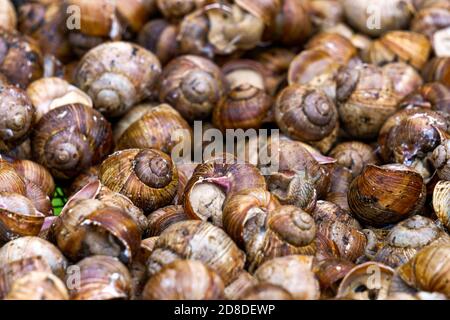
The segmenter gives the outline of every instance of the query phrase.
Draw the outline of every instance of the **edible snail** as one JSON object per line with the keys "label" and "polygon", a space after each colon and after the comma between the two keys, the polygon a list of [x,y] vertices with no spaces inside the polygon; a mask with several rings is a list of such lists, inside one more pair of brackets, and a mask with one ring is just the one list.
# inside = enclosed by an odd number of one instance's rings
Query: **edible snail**
{"label": "edible snail", "polygon": [[450,181],[439,181],[436,185],[434,189],[433,194],[432,204],[436,215],[439,219],[442,224],[450,231]]}
{"label": "edible snail", "polygon": [[46,272],[32,271],[12,283],[11,288],[5,299],[8,300],[69,300],[69,295],[66,287],[63,281],[50,272]]}
{"label": "edible snail", "polygon": [[132,43],[116,41],[102,44],[92,49],[84,55],[77,68],[75,78],[77,86],[91,97],[94,103],[94,107],[104,114],[109,117],[117,117],[123,115],[134,105],[149,97],[154,86],[161,71],[161,65],[157,58],[154,54],[140,46]]}
{"label": "edible snail", "polygon": [[355,178],[350,186],[348,196],[348,202],[352,213],[357,219],[366,224],[377,227],[384,226],[398,222],[420,212],[424,206],[426,195],[426,190],[424,181],[420,174],[400,164],[392,164],[382,166],[368,165],[359,176]]}
{"label": "edible snail", "polygon": [[190,122],[207,118],[211,113],[213,108],[224,95],[227,89],[225,79],[220,69],[211,61],[203,57],[191,55],[184,55],[176,58],[166,65],[161,76],[159,86],[159,97],[160,101],[168,103],[176,109],[184,118]]}
{"label": "edible snail", "polygon": [[148,235],[151,237],[159,236],[161,233],[171,225],[178,222],[188,220],[188,218],[184,211],[183,207],[180,205],[171,205],[161,208],[160,208],[153,212],[148,216]]}
{"label": "edible snail", "polygon": [[178,174],[177,169],[172,160],[168,155],[155,149],[126,149],[114,153],[107,158],[100,166],[100,171],[99,176],[102,183],[111,190],[122,194],[129,198],[136,206],[140,208],[147,214],[159,208],[171,203],[176,194],[178,185]]}
{"label": "edible snail", "polygon": [[83,170],[102,161],[105,156],[109,153],[112,143],[112,132],[110,123],[97,111],[88,106],[76,103],[76,104],[65,105],[49,111],[41,118],[34,128],[32,139],[32,144],[33,154],[36,161],[44,166],[57,178],[67,179],[74,177]]}
{"label": "edible snail", "polygon": [[128,269],[120,261],[113,257],[98,255],[93,255],[82,260],[72,267],[74,271],[79,271],[78,275],[68,272],[65,279],[70,288],[70,296],[72,300],[124,300],[129,298],[131,294],[131,276]]}
{"label": "edible snail", "polygon": [[224,294],[224,284],[219,275],[204,264],[199,261],[193,260],[178,260],[163,267],[159,272],[152,276],[145,286],[143,294],[144,300],[218,300],[223,298]]}
{"label": "edible snail", "polygon": [[228,235],[221,229],[216,227],[209,223],[195,220],[189,220],[176,223],[163,231],[156,242],[155,247],[147,262],[147,268],[151,276],[155,274],[168,264],[178,260],[189,259],[198,260],[219,274],[225,285],[227,285],[235,280],[243,269],[245,261],[245,255],[234,243]]}
{"label": "edible snail", "polygon": [[293,299],[300,300],[311,300],[318,299],[320,295],[320,288],[319,283],[313,272],[313,256],[292,255],[291,256],[281,257],[270,260],[261,265],[255,272],[255,276],[259,281],[281,286],[292,295]]}
{"label": "edible snail", "polygon": [[292,296],[287,290],[280,286],[269,283],[258,283],[244,291],[239,297],[240,300],[293,300]]}
{"label": "edible snail", "polygon": [[378,160],[377,160],[375,152],[372,147],[364,143],[356,141],[349,142],[344,142],[338,145],[331,150],[329,156],[336,159],[336,163],[341,166],[349,169],[354,177],[358,176],[362,171],[367,164],[377,164]]}
{"label": "edible snail", "polygon": [[16,28],[17,22],[17,16],[16,11],[13,4],[10,0],[1,0],[0,3],[0,27],[5,29],[8,30],[13,30]]}

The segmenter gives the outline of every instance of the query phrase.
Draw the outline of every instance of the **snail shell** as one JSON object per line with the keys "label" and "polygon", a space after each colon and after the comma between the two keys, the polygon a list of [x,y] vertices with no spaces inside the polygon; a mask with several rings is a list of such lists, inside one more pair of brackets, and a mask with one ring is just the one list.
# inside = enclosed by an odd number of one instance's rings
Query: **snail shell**
{"label": "snail shell", "polygon": [[352,182],[353,178],[352,172],[348,169],[343,167],[336,167],[332,173],[331,179],[330,190],[324,199],[337,205],[342,209],[346,211],[350,211],[348,204],[347,196],[349,187],[351,182]]}
{"label": "snail shell", "polygon": [[118,122],[115,128],[115,135],[117,143],[116,149],[121,150],[131,148],[152,148],[160,150],[166,153],[170,153],[175,146],[189,144],[192,138],[192,130],[190,126],[176,110],[167,104],[161,104],[156,106],[152,106],[148,104],[143,104],[134,107]]}
{"label": "snail shell", "polygon": [[435,57],[427,63],[422,71],[422,75],[424,79],[424,81],[428,82],[432,82],[436,81],[442,83],[448,87],[450,84],[450,57]]}
{"label": "snail shell", "polygon": [[352,270],[355,264],[347,260],[335,258],[330,258],[321,261],[314,265],[314,271],[321,285],[321,289],[322,297],[326,294],[328,294],[333,297],[334,297],[337,291],[339,284],[345,276],[348,273]]}
{"label": "snail shell", "polygon": [[439,244],[437,245],[427,246],[420,251],[410,260],[405,264],[401,266],[398,270],[400,278],[410,286],[417,289],[430,292],[438,292],[444,294],[449,298],[450,296],[450,274],[449,270],[450,266],[450,244]]}
{"label": "snail shell", "polygon": [[356,300],[382,300],[387,298],[390,284],[394,274],[394,270],[380,263],[374,262],[367,262],[356,266],[346,275],[339,286],[337,296],[335,297]]}
{"label": "snail shell", "polygon": [[432,202],[435,213],[443,225],[450,231],[450,181],[439,181],[436,185],[433,192],[433,198]]}
{"label": "snail shell", "polygon": [[159,98],[161,102],[166,102],[175,108],[186,120],[191,121],[207,118],[211,113],[213,108],[225,94],[226,88],[226,83],[223,75],[220,69],[211,61],[203,57],[191,55],[178,56],[165,67],[161,76],[159,91]]}
{"label": "snail shell", "polygon": [[0,71],[12,84],[17,85],[22,88],[26,88],[29,83],[40,78],[43,72],[42,67],[43,69],[42,55],[37,45],[33,40],[14,31],[9,31],[0,28]]}
{"label": "snail shell", "polygon": [[176,223],[171,226],[161,233],[157,241],[154,249],[147,263],[147,267],[150,275],[153,275],[160,270],[166,265],[174,261],[182,259],[188,259],[199,260],[219,274],[226,286],[236,279],[243,269],[245,261],[245,255],[238,248],[227,234],[221,229],[216,227],[209,223],[195,220],[189,220]]}
{"label": "snail shell", "polygon": [[170,204],[176,194],[178,185],[178,173],[176,167],[170,157],[164,153],[155,149],[128,149],[126,150],[118,151],[109,156],[100,166],[100,179],[103,184],[113,191],[123,194],[131,200],[135,205],[143,210],[147,214],[166,205]]}
{"label": "snail shell", "polygon": [[250,270],[254,270],[262,263],[275,257],[297,254],[314,255],[316,250],[315,244],[316,226],[312,217],[301,209],[294,206],[280,206],[270,193],[262,189],[251,189],[234,195],[226,203],[223,210],[223,221],[224,229],[236,243],[245,249]]}
{"label": "snail shell", "polygon": [[378,160],[377,160],[375,152],[372,147],[364,143],[356,141],[349,142],[345,142],[338,145],[330,152],[329,156],[337,160],[337,164],[345,168],[349,169],[354,177],[358,176],[362,171],[367,164],[377,164]]}
{"label": "snail shell", "polygon": [[338,119],[338,115],[336,107],[332,101],[322,92],[308,86],[294,85],[290,85],[281,92],[278,97],[275,106],[275,115],[276,121],[282,131],[289,136],[295,139],[303,141],[317,141],[322,139],[331,134],[337,123]]}
{"label": "snail shell", "polygon": [[186,215],[182,206],[180,205],[172,205],[165,207],[161,208],[151,213],[148,217],[148,224],[149,226],[148,231],[148,235],[151,237],[158,236],[166,229],[171,225],[178,222],[188,220],[188,216]]}
{"label": "snail shell", "polygon": [[35,117],[35,109],[24,91],[18,87],[11,85],[0,85],[0,151],[9,151],[24,141],[31,132]]}
{"label": "snail shell", "polygon": [[156,3],[159,10],[166,18],[171,19],[181,19],[190,13],[206,4],[207,0],[186,0],[182,1],[176,0],[156,0]]}
{"label": "snail shell", "polygon": [[131,217],[122,209],[115,207],[105,205],[101,201],[93,199],[85,199],[81,200],[75,200],[68,203],[57,220],[54,227],[57,245],[66,256],[75,261],[90,255],[97,254],[118,257],[125,263],[131,263],[138,251],[141,235],[137,225]]}
{"label": "snail shell", "polygon": [[163,267],[159,272],[152,276],[145,286],[143,294],[144,300],[215,300],[222,299],[224,295],[224,285],[222,280],[218,274],[199,261],[191,260],[179,260]]}
{"label": "snail shell", "polygon": [[71,285],[70,295],[72,300],[124,300],[129,298],[131,294],[131,284],[132,280],[128,269],[120,261],[113,257],[107,256],[93,255],[82,260],[72,267],[79,271],[78,279],[78,283],[73,283],[76,279],[73,274],[68,272],[66,276],[66,282]]}
{"label": "snail shell", "polygon": [[446,139],[436,148],[435,148],[432,154],[431,160],[436,170],[438,177],[441,179],[450,181],[450,139]]}
{"label": "snail shell", "polygon": [[402,165],[388,165],[382,166],[368,165],[359,176],[355,178],[350,186],[348,197],[349,207],[357,219],[366,224],[374,226],[384,226],[401,221],[408,217],[417,213],[423,208],[426,196],[426,189],[423,179],[417,172],[413,171]]}
{"label": "snail shell", "polygon": [[59,277],[64,278],[65,270],[68,264],[67,260],[59,250],[59,249],[49,242],[43,239],[36,237],[22,237],[17,239],[16,239],[9,242],[0,248],[0,267],[2,268],[6,265],[13,262],[29,258],[41,257],[50,267],[53,273]]}
{"label": "snail shell", "polygon": [[62,280],[49,272],[32,271],[13,282],[9,294],[4,298],[7,300],[69,300],[69,295],[66,287]]}
{"label": "snail shell", "polygon": [[255,276],[259,281],[269,283],[280,286],[290,293],[295,300],[314,300],[319,298],[320,294],[320,289],[319,284],[312,270],[313,266],[313,256],[291,255],[270,260],[261,265],[255,272]]}
{"label": "snail shell", "polygon": [[243,293],[248,289],[253,286],[255,286],[258,282],[251,274],[246,271],[242,271],[240,275],[224,289],[224,292],[226,299],[231,300],[235,300],[240,299]]}
{"label": "snail shell", "polygon": [[27,181],[31,182],[37,186],[49,196],[52,196],[55,189],[55,184],[53,178],[48,170],[44,167],[35,162],[28,160],[15,160],[12,165],[17,173]]}
{"label": "snail shell", "polygon": [[431,220],[425,217],[417,215],[399,223],[391,229],[385,240],[385,245],[379,250],[374,259],[391,267],[395,268],[405,263],[409,260],[423,247],[435,243],[450,243],[450,237],[444,232]]}
{"label": "snail shell", "polygon": [[259,283],[249,288],[243,292],[239,298],[241,300],[293,300],[292,296],[287,290],[280,286],[268,283]]}
{"label": "snail shell", "polygon": [[35,127],[32,138],[32,143],[33,153],[36,161],[49,169],[54,177],[66,179],[74,177],[79,173],[93,165],[98,163],[107,155],[110,150],[112,142],[112,133],[111,126],[101,114],[95,110],[87,106],[80,104],[75,104],[64,106],[51,110],[42,117]]}
{"label": "snail shell", "polygon": [[89,51],[82,59],[79,63],[75,77],[77,86],[91,97],[94,103],[95,108],[104,114],[109,117],[117,117],[123,115],[134,105],[142,101],[150,96],[152,88],[155,84],[161,72],[161,65],[157,58],[149,51],[135,44],[124,42],[110,42],[98,46]]}
{"label": "snail shell", "polygon": [[17,18],[16,11],[13,4],[10,0],[1,0],[0,3],[0,27],[5,29],[6,30],[15,30],[17,23]]}
{"label": "snail shell", "polygon": [[90,97],[81,90],[62,79],[54,77],[44,78],[35,81],[30,84],[27,89],[27,94],[36,110],[36,117],[35,121],[37,122],[49,111],[62,106],[66,105],[79,103],[88,106],[92,107],[93,103]]}

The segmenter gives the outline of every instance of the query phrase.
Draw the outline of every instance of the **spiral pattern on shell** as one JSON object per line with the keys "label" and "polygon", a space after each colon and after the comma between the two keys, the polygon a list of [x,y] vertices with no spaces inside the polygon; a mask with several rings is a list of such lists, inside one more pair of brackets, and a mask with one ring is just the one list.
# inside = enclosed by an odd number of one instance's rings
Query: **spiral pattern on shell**
{"label": "spiral pattern on shell", "polygon": [[35,127],[32,137],[32,146],[34,156],[37,162],[48,168],[55,177],[66,179],[74,177],[83,170],[88,168],[93,165],[98,163],[109,153],[112,143],[112,132],[110,123],[97,111],[84,105],[78,104],[73,104],[60,107],[50,111],[44,115]]}

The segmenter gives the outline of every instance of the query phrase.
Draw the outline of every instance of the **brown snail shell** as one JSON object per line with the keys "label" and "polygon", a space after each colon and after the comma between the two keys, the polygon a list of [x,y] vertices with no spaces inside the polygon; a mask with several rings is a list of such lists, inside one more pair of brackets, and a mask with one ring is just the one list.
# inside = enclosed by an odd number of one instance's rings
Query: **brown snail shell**
{"label": "brown snail shell", "polygon": [[246,250],[249,270],[253,270],[266,261],[276,257],[297,254],[314,255],[316,250],[315,244],[316,226],[312,217],[301,209],[294,206],[280,206],[270,193],[262,189],[251,189],[234,195],[226,203],[223,210],[223,223],[224,229],[237,244]]}
{"label": "brown snail shell", "polygon": [[380,146],[380,155],[385,162],[397,162],[411,167],[417,170],[425,179],[429,179],[432,173],[427,166],[426,159],[428,154],[438,147],[442,140],[442,133],[449,130],[447,115],[433,110],[423,108],[413,107],[399,111],[387,119],[381,130],[378,138],[378,142]]}
{"label": "brown snail shell", "polygon": [[417,289],[430,292],[438,292],[444,294],[448,297],[450,296],[449,274],[450,260],[450,244],[439,244],[437,245],[427,246],[420,251],[409,261],[398,269],[400,278],[410,286]]}
{"label": "brown snail shell", "polygon": [[391,229],[385,240],[385,245],[379,250],[374,259],[393,268],[395,268],[407,262],[422,248],[428,245],[436,243],[450,243],[450,237],[444,232],[431,220],[425,217],[417,215],[399,223]]}
{"label": "brown snail shell", "polygon": [[36,161],[49,169],[54,177],[66,179],[74,177],[81,171],[99,163],[110,152],[112,141],[112,131],[109,122],[97,111],[87,106],[78,104],[64,106],[51,110],[42,117],[35,127],[32,138],[32,143],[33,153]]}
{"label": "brown snail shell", "polygon": [[72,260],[76,261],[87,256],[98,254],[118,257],[125,263],[131,263],[138,251],[141,235],[137,225],[128,213],[121,208],[104,205],[101,201],[93,199],[82,199],[72,201],[67,204],[62,213],[56,221],[54,228],[56,236],[56,243],[63,253]]}
{"label": "brown snail shell", "polygon": [[215,300],[222,299],[224,295],[224,285],[222,280],[219,275],[200,261],[190,260],[179,260],[165,266],[157,273],[151,277],[144,288],[143,297],[144,300]]}
{"label": "brown snail shell", "polygon": [[391,280],[394,274],[394,270],[389,267],[377,262],[367,262],[356,266],[346,275],[339,286],[337,297],[355,300],[382,300],[387,298]]}
{"label": "brown snail shell", "polygon": [[188,121],[203,119],[209,116],[213,108],[224,95],[226,91],[226,83],[223,75],[220,69],[211,61],[203,57],[191,55],[184,55],[176,58],[169,63],[164,69],[160,79],[159,96],[160,101],[168,103],[176,109]]}
{"label": "brown snail shell", "polygon": [[158,209],[150,214],[148,217],[148,235],[151,237],[159,236],[161,233],[171,225],[178,222],[188,220],[188,218],[184,211],[183,207],[180,205],[172,205]]}
{"label": "brown snail shell", "polygon": [[278,97],[275,106],[275,115],[276,121],[282,131],[292,138],[303,141],[317,141],[322,139],[331,134],[337,123],[338,119],[338,113],[333,101],[327,97],[324,93],[311,87],[298,85],[290,85],[281,92]]}
{"label": "brown snail shell", "polygon": [[94,103],[94,107],[104,114],[109,117],[116,117],[124,114],[134,105],[142,101],[150,96],[152,88],[156,83],[157,79],[161,72],[161,67],[160,63],[154,54],[138,45],[126,42],[110,42],[98,46],[89,51],[82,59],[79,63],[75,77],[77,86],[91,97]]}
{"label": "brown snail shell", "polygon": [[9,242],[0,248],[0,267],[2,268],[6,265],[13,262],[29,258],[41,257],[50,267],[53,273],[59,277],[64,278],[65,270],[68,264],[67,260],[59,250],[59,249],[49,242],[43,239],[36,237],[22,237],[17,239],[16,239]]}
{"label": "brown snail shell", "polygon": [[321,32],[309,40],[305,48],[308,49],[318,49],[328,53],[341,64],[345,65],[357,55],[357,50],[350,40],[343,36],[337,33],[327,32]]}
{"label": "brown snail shell", "polygon": [[442,83],[448,87],[450,84],[450,57],[443,57],[441,58],[435,57],[428,62],[425,66],[422,72],[422,76],[426,82],[434,82],[434,81]]}
{"label": "brown snail shell", "polygon": [[161,104],[156,106],[152,106],[147,104],[143,104],[134,107],[118,122],[115,128],[115,135],[117,144],[116,149],[120,150],[131,148],[152,148],[160,150],[169,154],[175,146],[189,144],[192,138],[192,130],[189,125],[174,108],[166,104]]}
{"label": "brown snail shell", "polygon": [[177,40],[178,32],[178,26],[175,24],[171,24],[163,19],[152,19],[140,30],[138,38],[138,43],[155,54],[163,65],[164,65],[171,60],[176,57],[179,51],[179,44]]}
{"label": "brown snail shell", "polygon": [[398,99],[403,99],[416,90],[419,89],[423,82],[421,75],[411,66],[403,62],[395,62],[393,63],[388,63],[382,67],[384,74],[388,76],[392,80],[394,92]]}
{"label": "brown snail shell", "polygon": [[25,258],[21,260],[14,261],[8,264],[3,265],[0,271],[0,299],[4,299],[5,297],[11,289],[11,285],[18,279],[31,272],[38,271],[52,273],[51,269],[47,262],[40,256],[36,256],[29,258]]}
{"label": "brown snail shell", "polygon": [[382,166],[368,165],[359,176],[355,178],[350,186],[348,197],[349,205],[352,212],[360,221],[366,224],[374,226],[383,226],[401,221],[408,217],[417,213],[423,208],[426,196],[425,184],[422,177],[415,171],[401,165],[388,165]]}
{"label": "brown snail shell", "polygon": [[449,102],[450,98],[450,89],[446,86],[438,82],[432,82],[424,85],[419,88],[414,92],[407,96],[401,103],[401,107],[411,107],[415,106],[418,107],[429,108],[436,111],[442,111],[450,114]]}
{"label": "brown snail shell", "polygon": [[337,160],[337,164],[345,168],[349,169],[354,177],[358,176],[362,171],[367,164],[377,164],[378,161],[376,156],[375,151],[372,147],[364,143],[357,141],[353,141],[349,142],[345,142],[338,145],[331,150],[329,156]]}
{"label": "brown snail shell", "polygon": [[75,178],[69,188],[69,190],[68,195],[71,196],[75,194],[82,189],[87,185],[98,180],[99,180],[99,166],[92,166],[82,172],[76,177]]}
{"label": "brown snail shell", "polygon": [[327,295],[334,297],[336,293],[339,285],[342,280],[345,276],[355,265],[355,264],[347,260],[335,258],[330,258],[321,261],[314,265],[314,271],[320,283],[322,296],[323,297]]}
{"label": "brown snail shell", "polygon": [[255,272],[255,276],[259,281],[279,285],[290,293],[295,300],[311,300],[318,299],[320,295],[320,289],[319,284],[312,270],[313,266],[313,256],[291,255],[291,256],[281,257],[270,260],[261,265]]}
{"label": "brown snail shell", "polygon": [[166,18],[171,19],[182,19],[186,15],[187,15],[196,9],[201,7],[208,1],[204,0],[187,0],[183,1],[173,0],[156,0],[156,3],[159,10]]}
{"label": "brown snail shell", "polygon": [[436,185],[433,192],[433,198],[432,203],[434,211],[436,215],[439,219],[442,224],[450,231],[450,181],[439,181]]}
{"label": "brown snail shell", "polygon": [[47,169],[37,163],[30,160],[15,160],[12,165],[17,173],[27,181],[31,182],[38,187],[49,196],[52,196],[55,189],[55,184],[53,178]]}
{"label": "brown snail shell", "polygon": [[37,45],[33,40],[14,31],[9,31],[0,28],[0,46],[1,50],[0,67],[0,71],[12,84],[17,85],[24,89],[28,84],[42,76],[43,71],[42,55]]}
{"label": "brown snail shell", "polygon": [[0,224],[1,226],[0,239],[5,242],[23,236],[37,236],[39,233],[44,222],[45,216],[37,210],[29,199],[19,194],[13,193],[0,192]]}
{"label": "brown snail shell", "polygon": [[176,223],[171,226],[161,233],[157,241],[154,249],[147,263],[147,267],[150,275],[153,275],[160,270],[166,265],[174,261],[182,259],[188,259],[199,260],[219,274],[225,285],[231,284],[243,269],[245,261],[245,256],[223,230],[214,226],[209,223],[196,220],[189,220]]}
{"label": "brown snail shell", "polygon": [[175,165],[170,157],[164,153],[155,149],[128,149],[126,150],[118,151],[109,156],[100,166],[100,179],[102,183],[114,192],[118,192],[126,196],[138,207],[142,209],[147,214],[159,208],[171,203],[177,191],[178,183],[178,173]]}
{"label": "brown snail shell", "polygon": [[27,89],[27,94],[36,110],[36,117],[35,121],[37,122],[49,111],[61,106],[78,103],[92,107],[93,103],[90,97],[85,93],[65,80],[54,77],[42,78],[31,83]]}
{"label": "brown snail shell", "polygon": [[44,54],[53,56],[65,63],[71,59],[72,52],[67,34],[65,14],[63,1],[33,1],[21,5],[18,9],[18,16],[19,24],[18,28],[22,34],[28,35],[36,41]]}
{"label": "brown snail shell", "polygon": [[425,185],[423,179],[417,172],[413,171],[402,165],[387,165],[379,167],[372,165],[367,165],[361,175],[355,178],[350,186],[348,197],[349,205],[353,215],[362,222],[374,226],[383,226],[400,221],[419,212],[424,206],[426,195]]}
{"label": "brown snail shell", "polygon": [[70,295],[72,300],[124,300],[129,298],[131,293],[131,276],[127,268],[120,261],[113,257],[107,256],[93,255],[82,260],[72,267],[74,271],[79,271],[77,277],[68,272],[66,276],[66,281],[70,287]]}
{"label": "brown snail shell", "polygon": [[32,271],[12,283],[10,291],[5,298],[7,300],[69,300],[69,295],[66,287],[63,281],[50,272]]}
{"label": "brown snail shell", "polygon": [[350,211],[348,204],[347,196],[349,187],[353,179],[353,175],[351,171],[347,168],[343,167],[335,167],[333,171],[332,170],[330,189],[327,195],[326,194],[325,200],[333,203],[337,205],[342,209],[346,211]]}
{"label": "brown snail shell", "polygon": [[396,93],[393,86],[392,79],[380,68],[373,65],[363,64],[351,68],[346,66],[340,70],[337,77],[337,94],[339,115],[345,131],[353,137],[360,139],[368,139],[376,137],[385,120],[397,110],[397,105],[399,98]]}
{"label": "brown snail shell", "polygon": [[240,275],[224,289],[224,294],[226,299],[231,300],[236,300],[241,299],[242,294],[248,289],[251,287],[255,286],[258,282],[251,274],[246,271],[242,271]]}
{"label": "brown snail shell", "polygon": [[35,117],[35,109],[24,91],[18,87],[11,85],[0,85],[1,90],[0,95],[0,151],[9,151],[24,141],[28,136],[32,129]]}
{"label": "brown snail shell", "polygon": [[381,65],[388,62],[401,61],[408,63],[420,71],[425,64],[431,52],[431,44],[427,38],[427,37],[419,33],[408,31],[390,31],[382,36],[379,40],[374,41],[368,53],[368,61],[375,64]]}

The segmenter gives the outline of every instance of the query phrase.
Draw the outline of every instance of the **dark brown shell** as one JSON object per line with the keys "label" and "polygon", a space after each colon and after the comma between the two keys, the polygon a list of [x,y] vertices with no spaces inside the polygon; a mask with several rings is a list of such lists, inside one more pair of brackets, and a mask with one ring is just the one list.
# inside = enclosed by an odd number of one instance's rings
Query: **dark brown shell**
{"label": "dark brown shell", "polygon": [[93,165],[98,164],[110,151],[112,144],[112,132],[110,123],[96,110],[80,104],[73,104],[60,107],[50,111],[42,117],[35,127],[32,138],[32,143],[33,153],[36,161],[46,167],[51,172],[54,177],[66,179],[74,177],[79,173]]}
{"label": "dark brown shell", "polygon": [[147,214],[155,210],[171,203],[177,191],[178,183],[178,172],[171,158],[166,154],[155,149],[129,149],[118,151],[109,156],[100,166],[100,179],[103,184],[113,191],[120,193],[129,198],[135,205],[143,210]]}
{"label": "dark brown shell", "polygon": [[178,222],[188,220],[188,218],[184,211],[183,207],[180,205],[171,205],[166,207],[161,208],[151,213],[148,217],[148,236],[151,237],[158,236],[166,229],[171,225]]}
{"label": "dark brown shell", "polygon": [[352,214],[362,222],[372,226],[384,226],[401,221],[412,215],[418,213],[424,206],[426,195],[426,188],[422,177],[416,172],[401,165],[387,165],[380,167],[372,165],[368,165],[360,175],[354,179],[349,189],[348,200]]}

